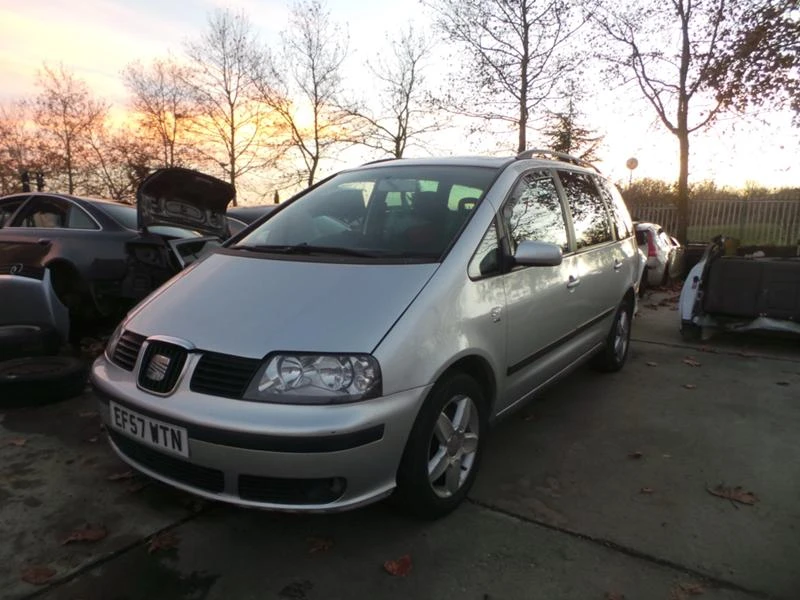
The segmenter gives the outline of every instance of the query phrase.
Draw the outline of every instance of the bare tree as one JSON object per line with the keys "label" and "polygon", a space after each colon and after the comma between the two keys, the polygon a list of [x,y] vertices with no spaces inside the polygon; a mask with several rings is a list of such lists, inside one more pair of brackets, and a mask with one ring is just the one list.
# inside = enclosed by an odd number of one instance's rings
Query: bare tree
{"label": "bare tree", "polygon": [[190,124],[197,114],[197,105],[194,99],[194,92],[186,83],[189,78],[189,69],[170,59],[155,59],[148,67],[137,61],[128,65],[122,73],[123,80],[131,95],[130,106],[138,116],[141,127],[159,141],[159,165],[165,167],[180,166],[192,161],[189,155],[187,135]]}
{"label": "bare tree", "polygon": [[730,28],[736,25],[730,14],[731,0],[669,0],[657,3],[641,0],[638,4],[606,6],[596,12],[594,18],[604,36],[614,44],[602,57],[625,75],[632,77],[666,129],[677,137],[679,148],[678,202],[678,239],[687,243],[689,196],[688,180],[690,136],[712,124],[730,102],[724,96],[715,94],[711,85],[713,69],[722,48],[722,40],[731,35]]}
{"label": "bare tree", "polygon": [[23,101],[19,101],[6,105],[0,105],[0,195],[21,191],[21,174],[27,170],[30,174],[42,170],[41,145],[36,132],[30,125],[31,110],[29,104]]}
{"label": "bare tree", "polygon": [[108,104],[93,97],[85,83],[79,79],[61,63],[58,67],[51,67],[45,64],[39,74],[37,83],[41,91],[34,101],[34,120],[47,146],[50,175],[61,173],[66,177],[67,193],[75,193],[79,171],[85,166],[89,139],[92,131],[101,126],[106,118]]}
{"label": "bare tree", "polygon": [[373,113],[366,107],[354,108],[352,113],[365,121],[367,128],[362,144],[400,159],[409,144],[417,141],[425,134],[441,130],[444,126],[441,119],[437,117],[435,105],[429,98],[425,85],[425,72],[434,44],[422,34],[417,33],[410,25],[406,30],[387,42],[391,50],[390,56],[379,56],[375,62],[367,61],[367,65],[374,78],[382,84],[377,112]]}
{"label": "bare tree", "polygon": [[135,193],[140,183],[152,169],[161,166],[158,160],[153,158],[158,154],[158,148],[149,137],[143,136],[128,126],[115,130],[104,128],[94,131],[90,139],[89,170],[84,188],[87,193],[126,203],[135,203]]}
{"label": "bare tree", "polygon": [[459,51],[465,51],[468,58],[462,71],[455,76],[450,91],[443,97],[443,103],[456,113],[481,119],[487,122],[498,121],[514,127],[518,134],[517,151],[524,151],[527,145],[527,133],[530,115],[541,103],[550,98],[560,79],[571,70],[574,63],[565,56],[566,44],[583,24],[576,19],[576,12],[567,0],[423,0],[437,14],[436,25],[448,40],[454,43]]}
{"label": "bare tree", "polygon": [[354,130],[359,122],[352,111],[342,106],[343,86],[341,68],[347,52],[347,35],[332,21],[328,10],[321,0],[302,0],[292,6],[289,29],[282,35],[282,46],[279,52],[268,51],[258,66],[257,83],[263,102],[273,110],[277,118],[286,128],[288,137],[287,148],[293,156],[299,155],[304,167],[298,174],[297,180],[311,186],[315,181],[320,163],[334,148],[354,142]]}
{"label": "bare tree", "polygon": [[263,141],[268,133],[265,106],[258,101],[251,71],[260,51],[258,41],[251,23],[244,14],[225,10],[214,12],[209,18],[207,31],[197,40],[187,44],[186,51],[191,63],[191,70],[187,80],[199,105],[199,115],[193,122],[194,132],[205,140],[210,148],[206,153],[208,159],[223,170],[228,181],[235,186],[243,175],[268,165],[275,157],[264,157]]}

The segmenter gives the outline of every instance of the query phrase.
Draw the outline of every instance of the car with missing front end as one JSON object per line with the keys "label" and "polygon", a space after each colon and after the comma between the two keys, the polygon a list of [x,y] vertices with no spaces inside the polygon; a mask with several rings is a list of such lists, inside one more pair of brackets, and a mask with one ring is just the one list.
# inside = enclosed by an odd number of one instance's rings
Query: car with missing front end
{"label": "car with missing front end", "polygon": [[691,269],[682,288],[680,298],[680,332],[687,341],[705,339],[720,331],[743,332],[755,331],[800,334],[800,241],[795,246],[743,246],[734,238],[719,234],[709,243],[701,259]]}
{"label": "car with missing front end", "polygon": [[366,164],[334,175],[281,204],[263,220],[196,261],[134,308],[113,334],[103,355],[94,362],[91,377],[111,446],[120,457],[141,472],[188,492],[238,505],[288,511],[324,512],[351,509],[392,495],[400,506],[424,517],[440,517],[463,501],[477,474],[489,425],[518,408],[542,389],[589,360],[605,371],[619,370],[626,360],[641,264],[632,223],[617,188],[590,165],[565,155],[533,149],[515,157],[399,159]]}

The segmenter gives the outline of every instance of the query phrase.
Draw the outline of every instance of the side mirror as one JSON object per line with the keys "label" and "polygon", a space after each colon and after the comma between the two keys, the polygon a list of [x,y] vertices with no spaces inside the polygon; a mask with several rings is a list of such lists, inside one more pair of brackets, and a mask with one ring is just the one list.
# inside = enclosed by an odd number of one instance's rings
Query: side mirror
{"label": "side mirror", "polygon": [[514,261],[516,265],[534,266],[556,266],[561,264],[562,260],[562,252],[560,247],[554,244],[535,241],[522,241],[519,244],[514,255]]}

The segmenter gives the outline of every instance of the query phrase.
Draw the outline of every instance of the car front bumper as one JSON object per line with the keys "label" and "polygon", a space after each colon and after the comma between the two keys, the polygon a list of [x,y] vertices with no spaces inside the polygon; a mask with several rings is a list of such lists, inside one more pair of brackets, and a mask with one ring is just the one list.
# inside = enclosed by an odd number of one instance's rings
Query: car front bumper
{"label": "car front bumper", "polygon": [[[141,472],[173,486],[206,498],[244,506],[295,512],[331,512],[351,509],[382,499],[394,490],[396,473],[410,431],[420,406],[431,387],[426,386],[362,402],[320,406],[272,404],[229,399],[192,392],[184,382],[168,397],[152,395],[137,387],[134,374],[117,366],[102,356],[93,364],[91,380],[99,401],[99,409],[113,449],[122,459]],[[109,410],[110,402],[154,419],[188,429],[189,459],[147,446],[114,428]]]}

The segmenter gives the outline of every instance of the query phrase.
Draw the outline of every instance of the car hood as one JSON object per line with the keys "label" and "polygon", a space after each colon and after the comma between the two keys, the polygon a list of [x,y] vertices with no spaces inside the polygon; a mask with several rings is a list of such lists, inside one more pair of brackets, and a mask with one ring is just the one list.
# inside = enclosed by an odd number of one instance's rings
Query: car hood
{"label": "car hood", "polygon": [[371,352],[425,285],[439,264],[348,264],[281,260],[222,251],[211,254],[180,274],[132,313],[125,327],[144,336],[163,335],[186,340],[200,349],[250,358],[261,358],[272,351],[347,352]]}
{"label": "car hood", "polygon": [[175,167],[157,170],[144,179],[137,190],[137,217],[139,229],[144,231],[153,226],[175,226],[222,238],[227,237],[227,225],[225,217],[226,207],[235,196],[235,188],[230,184],[212,176],[188,169]]}

